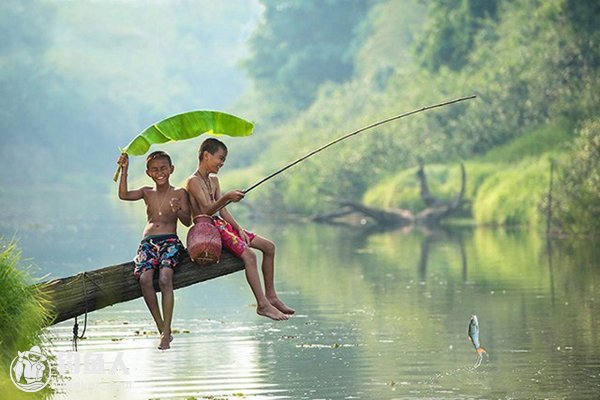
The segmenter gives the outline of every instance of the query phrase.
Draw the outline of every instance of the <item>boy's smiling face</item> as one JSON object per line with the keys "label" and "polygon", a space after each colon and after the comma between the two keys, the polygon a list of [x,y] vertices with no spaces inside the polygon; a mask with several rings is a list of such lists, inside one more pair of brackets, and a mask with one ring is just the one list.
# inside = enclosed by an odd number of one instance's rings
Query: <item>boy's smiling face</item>
{"label": "boy's smiling face", "polygon": [[155,182],[157,186],[168,184],[170,175],[174,172],[174,166],[170,164],[169,160],[165,157],[160,157],[150,161],[148,164],[148,168],[146,171],[147,175]]}
{"label": "boy's smiling face", "polygon": [[219,148],[214,154],[210,154],[207,150],[205,154],[208,170],[211,173],[218,173],[220,169],[224,164],[227,156],[227,152],[224,148]]}

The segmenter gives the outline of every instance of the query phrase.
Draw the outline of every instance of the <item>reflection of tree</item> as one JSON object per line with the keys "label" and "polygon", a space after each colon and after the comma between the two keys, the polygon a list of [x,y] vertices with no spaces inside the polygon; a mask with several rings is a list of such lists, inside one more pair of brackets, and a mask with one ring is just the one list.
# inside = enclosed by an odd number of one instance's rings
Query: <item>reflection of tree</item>
{"label": "reflection of tree", "polygon": [[546,236],[546,249],[548,262],[548,266],[550,283],[550,290],[552,305],[555,306],[555,298],[554,277],[553,268],[552,245],[552,240],[548,234]]}
{"label": "reflection of tree", "polygon": [[426,274],[427,264],[429,253],[429,245],[431,241],[431,237],[427,235],[421,243],[421,251],[417,270],[419,274],[419,280],[423,283],[426,279]]}
{"label": "reflection of tree", "polygon": [[421,282],[425,282],[428,262],[431,245],[436,242],[440,242],[443,244],[450,242],[455,242],[458,246],[460,251],[462,271],[462,281],[466,283],[467,277],[467,259],[464,244],[460,232],[449,230],[437,230],[435,231],[427,231],[421,243],[419,260],[417,266],[418,275]]}

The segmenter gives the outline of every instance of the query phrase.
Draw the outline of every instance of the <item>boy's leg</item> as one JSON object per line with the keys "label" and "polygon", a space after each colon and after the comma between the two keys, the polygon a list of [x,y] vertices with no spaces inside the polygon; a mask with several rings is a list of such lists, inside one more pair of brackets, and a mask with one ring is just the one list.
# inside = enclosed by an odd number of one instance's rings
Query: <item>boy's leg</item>
{"label": "boy's leg", "polygon": [[262,262],[262,270],[265,287],[265,294],[270,303],[283,313],[293,315],[296,311],[284,304],[278,297],[275,289],[274,278],[274,270],[275,246],[273,242],[258,235],[256,235],[250,244],[250,246],[259,250],[263,253]]}
{"label": "boy's leg", "polygon": [[263,292],[257,267],[256,256],[253,251],[248,248],[247,247],[239,257],[244,261],[246,278],[257,302],[257,313],[260,315],[265,316],[274,320],[285,320],[289,317],[272,305]]}
{"label": "boy's leg", "polygon": [[139,281],[144,299],[149,310],[156,324],[158,331],[162,333],[163,325],[163,321],[158,304],[156,293],[154,289],[153,282],[154,269],[148,269],[140,275]]}
{"label": "boy's leg", "polygon": [[161,292],[163,315],[164,318],[159,349],[164,350],[170,348],[170,341],[172,340],[171,331],[171,327],[174,305],[174,299],[172,279],[173,279],[173,269],[168,267],[162,267],[159,272],[159,284]]}

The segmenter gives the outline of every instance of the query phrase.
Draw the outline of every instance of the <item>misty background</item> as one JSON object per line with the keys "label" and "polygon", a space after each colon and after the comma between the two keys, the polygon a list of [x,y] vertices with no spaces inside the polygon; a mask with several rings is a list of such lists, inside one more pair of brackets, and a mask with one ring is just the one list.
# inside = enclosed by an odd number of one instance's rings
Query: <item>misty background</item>
{"label": "misty background", "polygon": [[2,158],[11,171],[0,178],[2,187],[31,187],[39,185],[71,185],[84,190],[94,186],[109,187],[119,148],[124,146],[145,127],[172,114],[195,109],[227,110],[248,84],[237,64],[247,52],[245,43],[257,22],[261,8],[257,1],[220,2],[208,1],[144,2],[140,1],[4,1],[0,7],[0,29],[2,40],[0,47],[0,89],[2,93],[0,127]]}
{"label": "misty background", "polygon": [[[458,163],[464,163],[467,173],[467,194],[462,216],[478,225],[543,227],[552,208],[554,231],[589,234],[598,231],[600,187],[598,106],[600,102],[598,3],[569,0],[534,1],[516,0],[446,0],[441,2],[409,0],[251,1],[7,1],[0,5],[0,25],[1,155],[8,169],[0,178],[1,190],[53,188],[97,191],[113,196],[112,176],[119,149],[147,126],[170,115],[194,109],[223,110],[255,122],[255,135],[244,139],[225,139],[231,151],[221,177],[225,188],[244,188],[316,147],[366,124],[431,104],[475,93],[478,99],[387,124],[329,149],[254,191],[246,200],[258,209],[309,216],[335,208],[335,200],[342,198],[374,207],[423,208],[415,173],[419,161],[426,165],[432,190],[442,198],[451,198],[459,187]],[[172,154],[177,169],[172,181],[177,186],[195,169],[198,140],[158,147]],[[146,183],[142,157],[132,162],[132,185]],[[549,193],[551,164],[556,167],[553,197]]]}

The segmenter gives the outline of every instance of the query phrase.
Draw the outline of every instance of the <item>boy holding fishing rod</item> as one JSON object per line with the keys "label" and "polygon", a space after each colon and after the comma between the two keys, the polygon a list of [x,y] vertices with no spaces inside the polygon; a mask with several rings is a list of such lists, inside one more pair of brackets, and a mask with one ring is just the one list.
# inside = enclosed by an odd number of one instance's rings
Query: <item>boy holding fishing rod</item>
{"label": "boy holding fishing rod", "polygon": [[[238,202],[246,195],[241,190],[234,190],[221,194],[219,181],[216,175],[225,162],[227,154],[227,148],[224,143],[214,138],[208,138],[201,144],[198,155],[199,161],[197,171],[186,180],[186,189],[190,197],[190,204],[193,216],[197,216],[202,214],[211,216],[214,224],[217,228],[221,236],[223,246],[244,261],[246,278],[257,302],[257,314],[276,320],[287,320],[295,311],[286,305],[278,298],[274,283],[274,269],[275,245],[269,240],[241,228],[239,224],[225,207],[230,202]],[[250,248],[259,249],[262,253],[262,269],[265,291],[263,291],[258,271],[256,254]],[[215,216],[218,211],[221,216]]]}
{"label": "boy holding fishing rod", "polygon": [[[121,200],[131,201],[144,200],[146,205],[147,223],[143,233],[143,239],[138,249],[135,259],[134,277],[139,281],[144,299],[160,333],[160,340],[158,349],[163,350],[169,349],[172,340],[171,326],[174,304],[173,284],[172,283],[174,268],[185,253],[185,249],[177,236],[177,220],[181,221],[186,226],[191,226],[190,209],[188,195],[184,189],[171,187],[169,178],[175,169],[169,155],[162,151],[155,151],[146,158],[146,174],[154,181],[155,187],[146,186],[129,191],[127,181],[129,160],[127,154],[121,154],[117,163],[122,167],[119,185],[118,195]],[[162,295],[162,316],[153,284],[155,269],[159,274],[159,284]]]}

